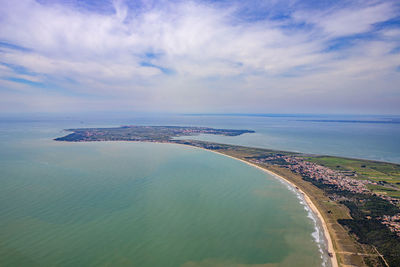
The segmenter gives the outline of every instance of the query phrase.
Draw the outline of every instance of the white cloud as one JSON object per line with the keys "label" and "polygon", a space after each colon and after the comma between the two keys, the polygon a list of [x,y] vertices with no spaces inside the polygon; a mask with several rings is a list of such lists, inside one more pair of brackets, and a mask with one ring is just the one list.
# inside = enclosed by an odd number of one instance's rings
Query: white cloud
{"label": "white cloud", "polygon": [[[292,16],[280,21],[272,20],[241,21],[235,17],[239,7],[233,6],[227,8],[215,5],[191,2],[166,3],[162,5],[150,5],[139,12],[132,12],[123,0],[114,1],[115,13],[98,13],[80,10],[58,4],[42,5],[32,0],[10,1],[3,0],[0,9],[0,41],[29,49],[28,51],[1,47],[0,62],[21,66],[37,74],[18,73],[4,66],[0,67],[0,78],[18,78],[35,82],[49,83],[61,88],[57,99],[69,94],[84,94],[87,99],[75,100],[75,103],[94,102],[81,108],[107,106],[103,100],[96,102],[99,97],[103,98],[108,96],[110,105],[123,109],[133,107],[144,110],[164,109],[174,111],[217,110],[230,109],[230,111],[251,110],[262,112],[273,110],[293,97],[293,106],[304,112],[312,101],[313,95],[318,95],[318,103],[331,101],[344,102],[340,95],[345,96],[349,90],[356,92],[368,90],[372,96],[382,92],[392,93],[394,87],[387,84],[386,79],[397,80],[399,74],[396,70],[400,56],[391,52],[399,46],[398,28],[378,30],[379,39],[355,39],[350,46],[339,49],[327,50],[327,46],[334,38],[370,32],[375,24],[392,18],[399,13],[391,2],[373,3],[333,7],[325,10],[296,10]],[[34,107],[42,105],[50,109],[54,106],[40,101]],[[1,83],[4,89],[10,84]],[[379,111],[379,102],[374,108]],[[274,100],[267,106],[266,101]]]}
{"label": "white cloud", "polygon": [[320,28],[322,31],[330,37],[338,37],[363,33],[367,32],[372,29],[374,24],[388,20],[396,16],[396,10],[391,2],[370,5],[366,4],[365,6],[358,4],[353,5],[346,8],[335,8],[332,10],[326,10],[319,12],[300,12],[294,15],[298,20],[313,24]]}

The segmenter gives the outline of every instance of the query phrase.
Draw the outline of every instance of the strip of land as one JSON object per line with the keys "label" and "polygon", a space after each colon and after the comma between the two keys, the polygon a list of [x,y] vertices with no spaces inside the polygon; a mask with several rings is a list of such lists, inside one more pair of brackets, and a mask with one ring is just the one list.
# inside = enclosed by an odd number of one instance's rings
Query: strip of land
{"label": "strip of land", "polygon": [[61,141],[77,142],[98,141],[137,141],[171,143],[185,145],[210,150],[239,160],[273,174],[286,181],[304,194],[304,198],[312,210],[321,219],[328,244],[328,253],[331,257],[333,266],[400,266],[400,165],[389,163],[358,159],[315,155],[223,144],[194,140],[190,140],[190,136],[201,134],[211,134],[233,136],[255,132],[248,130],[216,129],[205,127],[150,126],[124,126],[115,128],[92,128],[68,129],[72,133],[54,140]]}

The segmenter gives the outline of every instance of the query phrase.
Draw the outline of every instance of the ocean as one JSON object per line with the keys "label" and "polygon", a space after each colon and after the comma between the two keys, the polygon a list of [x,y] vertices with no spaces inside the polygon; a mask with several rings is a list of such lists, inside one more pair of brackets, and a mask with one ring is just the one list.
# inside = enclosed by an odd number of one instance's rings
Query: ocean
{"label": "ocean", "polygon": [[327,120],[320,117],[251,116],[167,115],[159,116],[119,114],[107,117],[82,116],[36,117],[2,117],[0,123],[0,266],[251,266],[263,265],[268,266],[327,266],[323,239],[316,220],[295,190],[276,178],[236,160],[207,151],[171,144],[112,142],[74,143],[54,142],[53,138],[64,135],[63,129],[77,127],[119,126],[128,124],[205,126],[222,128],[253,129],[257,133],[234,137],[199,136],[200,139],[286,150],[356,157],[399,162],[399,125],[395,122],[378,122],[387,118],[368,118],[371,122],[344,122],[337,118]]}

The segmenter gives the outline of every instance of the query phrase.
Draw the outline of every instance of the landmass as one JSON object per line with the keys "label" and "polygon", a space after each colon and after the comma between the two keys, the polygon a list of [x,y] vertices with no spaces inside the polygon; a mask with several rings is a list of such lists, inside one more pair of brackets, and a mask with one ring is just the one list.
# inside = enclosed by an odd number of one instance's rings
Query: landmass
{"label": "landmass", "polygon": [[221,129],[217,129],[205,127],[191,127],[169,126],[123,126],[115,128],[90,128],[66,129],[72,133],[54,140],[59,141],[71,141],[75,142],[90,141],[138,141],[161,142],[169,141],[176,137],[183,136],[188,136],[202,134],[209,134],[229,136],[235,136],[247,133],[254,133],[254,131],[248,130]]}
{"label": "landmass", "polygon": [[[391,163],[359,159],[316,155],[216,143],[194,140],[190,140],[190,136],[201,134],[212,134],[230,136],[236,136],[255,131],[247,130],[215,129],[206,127],[149,126],[124,126],[115,128],[91,128],[67,129],[73,133],[54,139],[58,141],[80,142],[95,141],[137,141],[171,143],[185,145],[209,150],[235,158],[262,169],[271,172],[292,184],[295,188],[304,194],[305,198],[320,216],[327,234],[328,242],[328,253],[332,258],[333,265],[346,266],[400,266],[400,165]],[[329,245],[331,239],[331,248]]]}

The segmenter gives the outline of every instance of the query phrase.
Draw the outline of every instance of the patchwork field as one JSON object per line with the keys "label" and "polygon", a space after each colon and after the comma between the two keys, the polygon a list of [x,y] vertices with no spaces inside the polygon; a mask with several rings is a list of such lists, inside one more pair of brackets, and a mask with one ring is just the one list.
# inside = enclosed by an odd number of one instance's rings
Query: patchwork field
{"label": "patchwork field", "polygon": [[328,156],[315,156],[311,157],[305,157],[306,160],[340,171],[355,171],[357,175],[353,178],[360,179],[368,179],[377,182],[377,185],[369,185],[369,188],[375,192],[383,193],[389,196],[400,198],[400,165],[383,162],[365,160],[351,159]]}

